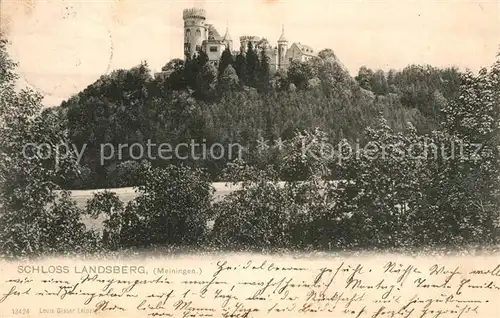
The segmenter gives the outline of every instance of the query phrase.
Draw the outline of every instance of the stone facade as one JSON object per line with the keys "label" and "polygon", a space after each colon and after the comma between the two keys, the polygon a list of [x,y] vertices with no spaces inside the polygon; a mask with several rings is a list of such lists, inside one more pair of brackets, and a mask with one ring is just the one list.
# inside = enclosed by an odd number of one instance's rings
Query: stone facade
{"label": "stone facade", "polygon": [[271,71],[282,70],[286,70],[291,61],[306,61],[313,57],[317,54],[311,47],[300,43],[292,43],[289,47],[289,43],[285,35],[283,26],[281,35],[277,42],[277,46],[272,47],[266,39],[255,36],[241,36],[239,50],[235,51],[233,45],[233,41],[227,28],[224,36],[221,36],[215,27],[211,24],[206,24],[206,13],[204,9],[196,8],[192,8],[183,10],[184,30],[184,54],[191,57],[200,51],[206,52],[211,63],[218,64],[223,51],[228,47],[235,54],[246,51],[250,41],[259,53],[264,46],[270,62]]}

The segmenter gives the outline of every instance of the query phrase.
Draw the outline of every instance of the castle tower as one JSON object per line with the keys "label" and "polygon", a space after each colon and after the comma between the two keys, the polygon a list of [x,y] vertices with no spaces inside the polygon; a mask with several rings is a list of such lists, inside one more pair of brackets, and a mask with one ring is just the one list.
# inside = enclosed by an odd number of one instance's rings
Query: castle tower
{"label": "castle tower", "polygon": [[284,24],[282,27],[282,33],[278,41],[278,69],[285,69],[287,64],[286,58],[286,54],[288,49],[288,42],[285,36],[284,29]]}
{"label": "castle tower", "polygon": [[183,10],[184,30],[184,51],[185,57],[189,56],[191,57],[197,52],[202,50],[202,45],[203,41],[207,39],[207,29],[205,23],[206,17],[206,13],[204,9],[196,8],[191,8]]}

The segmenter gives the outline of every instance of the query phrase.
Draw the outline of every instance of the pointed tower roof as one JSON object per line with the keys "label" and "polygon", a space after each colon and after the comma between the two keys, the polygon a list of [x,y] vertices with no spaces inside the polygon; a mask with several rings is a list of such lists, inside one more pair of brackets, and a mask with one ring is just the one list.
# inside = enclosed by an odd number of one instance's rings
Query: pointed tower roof
{"label": "pointed tower roof", "polygon": [[226,25],[226,32],[224,36],[223,40],[230,41],[232,41],[232,38],[229,32],[229,30],[227,24]]}
{"label": "pointed tower roof", "polygon": [[288,42],[288,41],[285,36],[284,29],[284,25],[282,25],[282,33],[278,41],[279,42]]}

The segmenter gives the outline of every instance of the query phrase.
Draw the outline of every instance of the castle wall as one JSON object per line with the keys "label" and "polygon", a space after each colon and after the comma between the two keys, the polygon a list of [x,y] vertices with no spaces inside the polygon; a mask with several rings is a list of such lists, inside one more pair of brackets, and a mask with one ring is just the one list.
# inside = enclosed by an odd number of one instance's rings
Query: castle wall
{"label": "castle wall", "polygon": [[270,70],[273,74],[277,69],[278,63],[278,58],[277,51],[273,49],[269,49],[267,52],[267,55],[269,59],[270,69]]}
{"label": "castle wall", "polygon": [[219,61],[223,51],[224,51],[226,47],[226,43],[214,43],[206,42],[204,48],[204,49],[207,54],[210,61],[214,61],[218,62]]}
{"label": "castle wall", "polygon": [[[210,61],[216,64],[219,60],[228,43],[221,37],[213,26],[205,23],[206,15],[203,9],[192,8],[183,10],[184,28],[184,40],[185,52],[192,56],[198,51],[203,50],[207,54]],[[289,48],[283,31],[282,35],[278,41],[278,47],[273,49],[270,45],[267,51],[271,72],[275,72],[278,69],[287,69],[291,61],[299,61],[304,62],[312,58],[312,50],[306,46],[307,52],[303,52],[300,47],[296,43],[292,44]],[[240,52],[246,52],[248,47],[248,43],[251,42],[256,50],[260,52],[258,47],[261,43],[261,38],[256,36],[240,36]],[[230,47],[232,44],[232,40],[228,37]],[[264,45],[268,46],[267,41],[263,41]],[[226,36],[228,36],[228,30],[226,30]]]}
{"label": "castle wall", "polygon": [[240,38],[240,48],[242,52],[246,52],[248,48],[248,43],[251,42],[253,46],[253,48],[256,48],[260,40],[261,40],[260,37],[252,36],[243,36],[241,37]]}

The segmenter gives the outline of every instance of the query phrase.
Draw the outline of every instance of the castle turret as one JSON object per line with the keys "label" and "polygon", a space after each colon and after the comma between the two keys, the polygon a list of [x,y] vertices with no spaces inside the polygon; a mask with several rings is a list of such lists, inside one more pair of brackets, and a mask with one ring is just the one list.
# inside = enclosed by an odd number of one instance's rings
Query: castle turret
{"label": "castle turret", "polygon": [[184,50],[185,56],[189,56],[192,57],[196,52],[201,51],[203,41],[207,39],[207,29],[205,23],[206,17],[206,13],[204,9],[196,8],[192,8],[183,10],[184,30]]}
{"label": "castle turret", "polygon": [[285,36],[284,30],[284,26],[282,26],[282,33],[278,41],[278,69],[285,69],[287,64],[286,58],[286,54],[288,49],[288,41]]}

